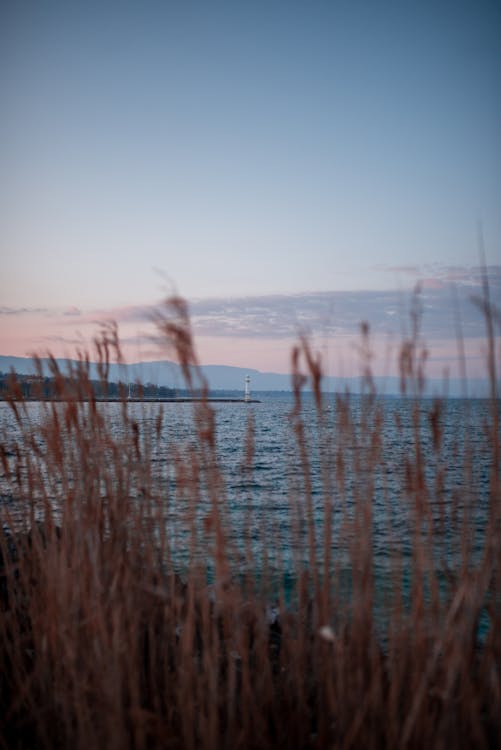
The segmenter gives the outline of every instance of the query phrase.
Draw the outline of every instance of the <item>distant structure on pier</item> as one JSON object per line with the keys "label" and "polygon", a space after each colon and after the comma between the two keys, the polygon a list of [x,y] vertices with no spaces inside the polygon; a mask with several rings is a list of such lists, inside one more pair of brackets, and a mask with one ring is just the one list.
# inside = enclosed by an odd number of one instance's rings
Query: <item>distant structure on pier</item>
{"label": "distant structure on pier", "polygon": [[250,399],[250,377],[248,374],[245,378],[245,386],[244,401],[249,403]]}

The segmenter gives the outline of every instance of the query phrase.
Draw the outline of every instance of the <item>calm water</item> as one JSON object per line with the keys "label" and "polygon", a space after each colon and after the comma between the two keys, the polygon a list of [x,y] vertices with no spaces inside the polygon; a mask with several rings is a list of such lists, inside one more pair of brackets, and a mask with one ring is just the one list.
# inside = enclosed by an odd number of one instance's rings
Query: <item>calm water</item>
{"label": "calm water", "polygon": [[[300,414],[303,438],[298,441],[297,420],[291,417],[293,403],[291,394],[261,394],[262,404],[214,404],[216,429],[216,463],[223,480],[216,498],[226,519],[227,532],[237,554],[243,554],[247,544],[259,561],[266,559],[288,569],[297,554],[305,563],[308,559],[307,497],[310,493],[314,520],[315,554],[322,556],[326,523],[331,530],[331,548],[342,566],[369,528],[377,566],[383,569],[399,554],[410,556],[416,504],[409,482],[419,464],[423,470],[421,481],[430,500],[428,515],[420,520],[423,532],[432,534],[438,553],[453,563],[459,553],[462,528],[469,528],[474,558],[481,553],[488,512],[492,460],[489,401],[453,399],[445,401],[435,423],[440,427],[441,441],[434,447],[432,421],[433,401],[426,399],[419,402],[417,424],[414,415],[415,403],[409,399],[386,397],[371,404],[365,398],[354,396],[346,403],[351,422],[348,428],[336,398],[326,396],[320,418],[310,395],[306,393]],[[141,436],[152,436],[149,464],[152,485],[157,502],[166,504],[167,533],[180,560],[187,558],[188,539],[184,521],[187,504],[195,504],[200,534],[214,498],[211,468],[200,452],[192,404],[129,404],[129,415],[137,422]],[[9,460],[13,466],[14,443],[21,436],[7,404],[0,402],[0,435]],[[181,462],[188,476],[195,461],[202,461],[202,481],[180,497],[178,490]],[[20,498],[18,491],[1,469],[0,503],[12,512]],[[98,405],[118,437],[124,428],[119,404]],[[28,403],[28,421],[35,426],[43,424],[47,404]],[[56,507],[62,483],[51,481],[49,493]],[[163,415],[159,441],[153,438],[159,410]],[[253,427],[252,455],[247,440],[249,419]],[[131,487],[131,492],[140,495],[137,487]],[[307,445],[302,455],[300,444]]]}

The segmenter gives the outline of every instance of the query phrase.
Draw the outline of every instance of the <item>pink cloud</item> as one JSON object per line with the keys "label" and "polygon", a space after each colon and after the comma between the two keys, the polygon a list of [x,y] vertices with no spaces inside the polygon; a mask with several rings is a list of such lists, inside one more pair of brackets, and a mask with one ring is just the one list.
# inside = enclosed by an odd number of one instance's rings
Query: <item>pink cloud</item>
{"label": "pink cloud", "polygon": [[425,278],[420,280],[420,284],[423,289],[435,290],[439,290],[443,289],[446,285],[444,282],[437,278]]}
{"label": "pink cloud", "polygon": [[[125,324],[129,323],[150,322],[159,310],[161,305],[155,304],[147,304],[143,305],[132,305],[109,308],[104,308],[91,310],[84,313],[79,310],[79,324],[84,325],[99,325],[100,323],[112,321]],[[65,312],[64,315],[68,317],[78,314]],[[70,320],[66,320],[64,324],[69,325],[75,324]]]}

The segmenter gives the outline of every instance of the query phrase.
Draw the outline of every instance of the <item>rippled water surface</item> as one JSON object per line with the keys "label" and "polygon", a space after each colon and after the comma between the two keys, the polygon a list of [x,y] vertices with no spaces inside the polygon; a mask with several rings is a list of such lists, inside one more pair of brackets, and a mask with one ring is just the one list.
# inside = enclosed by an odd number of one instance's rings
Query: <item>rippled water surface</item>
{"label": "rippled water surface", "polygon": [[[147,461],[155,502],[168,505],[168,535],[181,558],[188,543],[184,521],[187,503],[194,507],[200,530],[214,500],[214,478],[217,472],[217,503],[224,515],[228,537],[242,555],[248,544],[260,561],[266,557],[287,568],[296,554],[306,563],[313,553],[308,548],[308,502],[313,510],[313,536],[316,556],[322,557],[326,543],[340,559],[351,554],[361,538],[370,536],[377,564],[383,567],[396,554],[411,555],[412,529],[417,517],[424,533],[432,533],[439,553],[453,558],[460,548],[460,537],[468,527],[474,554],[480,554],[489,510],[489,498],[492,469],[492,418],[489,401],[450,399],[437,411],[432,401],[387,397],[373,401],[355,396],[341,402],[327,395],[319,413],[310,394],[305,396],[300,412],[294,415],[291,394],[261,394],[261,404],[228,403],[211,405],[215,416],[215,466],[207,467],[207,456],[203,457],[192,403],[144,404],[132,403],[127,406],[129,422],[124,423],[120,404],[103,402],[97,406],[117,439],[135,422],[141,441],[149,446],[142,459]],[[0,429],[7,462],[13,467],[16,439],[26,452],[32,450],[21,436],[22,428],[42,426],[51,405],[29,402],[25,417],[18,426],[7,403],[0,403]],[[3,468],[0,483],[0,501],[5,508],[23,500],[16,493],[16,483]],[[179,493],[180,464],[185,477],[198,472],[200,481]],[[49,492],[56,507],[61,498],[62,481],[52,479]],[[421,518],[416,487],[427,502]],[[137,485],[130,488],[140,501]],[[156,427],[161,414],[161,424],[157,434]]]}

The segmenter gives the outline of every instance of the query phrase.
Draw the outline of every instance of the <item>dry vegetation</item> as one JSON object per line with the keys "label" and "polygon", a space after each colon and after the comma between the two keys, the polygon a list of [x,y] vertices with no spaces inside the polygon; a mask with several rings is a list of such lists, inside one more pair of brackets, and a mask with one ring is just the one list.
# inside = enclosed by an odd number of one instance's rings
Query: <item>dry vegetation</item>
{"label": "dry vegetation", "polygon": [[[336,400],[336,434],[324,467],[321,528],[315,524],[310,469],[313,452],[325,453],[325,445],[312,445],[306,435],[301,408],[301,389],[307,376],[316,396],[319,435],[325,435],[319,365],[304,340],[292,356],[296,402],[291,417],[303,482],[300,492],[291,492],[291,545],[295,549],[292,593],[280,586],[268,560],[259,558],[260,578],[251,575],[258,565],[252,545],[246,545],[244,567],[235,551],[224,500],[224,482],[218,463],[214,414],[209,403],[193,404],[197,447],[180,448],[166,459],[174,463],[175,487],[158,485],[149,461],[169,412],[159,412],[154,424],[135,420],[124,398],[119,430],[113,429],[90,387],[88,358],[82,357],[68,395],[67,381],[52,362],[60,402],[47,402],[37,422],[12,379],[9,404],[18,429],[16,441],[2,437],[0,454],[10,494],[0,506],[4,531],[0,536],[0,748],[138,748],[425,748],[497,747],[501,736],[501,501],[499,475],[499,431],[492,335],[489,358],[493,389],[484,447],[492,456],[488,491],[488,517],[479,554],[470,539],[476,499],[466,444],[463,458],[465,496],[443,499],[441,406],[437,401],[425,416],[435,453],[433,479],[428,472],[421,442],[419,394],[425,361],[416,335],[402,345],[402,382],[416,389],[414,438],[405,462],[400,503],[409,522],[411,579],[405,580],[403,544],[397,537],[382,596],[372,537],[374,478],[383,461],[382,404],[371,388],[368,330],[364,327],[362,353],[365,358],[367,393],[360,423],[356,424],[347,397]],[[169,302],[169,315],[157,322],[167,341],[175,344],[189,388],[205,388],[198,375],[186,307],[178,298]],[[115,330],[107,328],[96,342],[104,384],[110,357],[121,355]],[[173,504],[182,511],[187,556],[180,568],[169,526]],[[453,564],[441,547],[440,524],[453,531],[457,553]],[[344,539],[351,572],[347,590],[333,539]],[[242,470],[252,472],[253,422],[249,422],[247,464]],[[213,580],[207,581],[207,560],[214,566]],[[479,638],[480,621],[488,623]]]}

